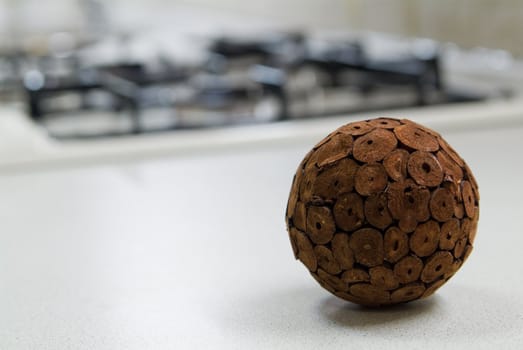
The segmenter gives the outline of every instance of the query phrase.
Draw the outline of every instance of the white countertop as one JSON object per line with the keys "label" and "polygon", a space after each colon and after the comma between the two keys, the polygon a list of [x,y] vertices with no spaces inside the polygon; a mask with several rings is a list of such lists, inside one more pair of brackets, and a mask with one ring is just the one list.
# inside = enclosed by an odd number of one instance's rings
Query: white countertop
{"label": "white countertop", "polygon": [[523,196],[521,151],[523,147],[523,113],[488,123],[485,118],[472,125],[465,119],[426,118],[426,124],[436,127],[469,163],[479,182],[481,194],[481,216],[475,249],[470,259],[451,281],[430,299],[384,310],[363,309],[338,299],[319,287],[299,262],[294,261],[284,225],[284,210],[293,172],[308,148],[340,119],[314,124],[294,138],[284,130],[298,130],[289,124],[261,130],[275,134],[276,143],[261,139],[242,148],[220,147],[203,152],[196,150],[186,153],[168,147],[154,157],[128,157],[118,162],[92,162],[53,169],[60,161],[43,168],[6,167],[0,177],[0,349],[271,349],[355,349],[455,348],[460,349],[523,349],[523,291],[522,230]]}

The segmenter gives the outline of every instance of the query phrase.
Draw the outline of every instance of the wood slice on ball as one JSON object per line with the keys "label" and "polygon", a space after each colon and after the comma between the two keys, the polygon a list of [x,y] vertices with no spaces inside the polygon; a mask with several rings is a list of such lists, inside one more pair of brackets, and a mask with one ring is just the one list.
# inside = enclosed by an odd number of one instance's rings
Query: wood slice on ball
{"label": "wood slice on ball", "polygon": [[382,160],[385,156],[396,148],[397,140],[392,132],[384,129],[378,128],[356,139],[353,150],[354,158],[362,162],[370,163]]}
{"label": "wood slice on ball", "polygon": [[365,221],[363,199],[356,193],[348,193],[344,194],[341,194],[336,201],[333,211],[336,224],[341,230],[348,231],[352,231],[360,228]]}
{"label": "wood slice on ball", "polygon": [[316,271],[317,267],[317,260],[315,252],[314,254],[314,249],[312,244],[305,234],[301,232],[296,230],[295,235],[297,250],[297,258],[312,272]]}
{"label": "wood slice on ball", "polygon": [[302,262],[313,277],[324,289],[345,300],[367,306],[380,306],[408,302],[430,296],[455,274],[472,253],[479,217],[479,192],[477,183],[469,167],[454,149],[437,132],[406,119],[377,118],[347,124],[335,130],[313,147],[300,164],[293,179],[286,209],[286,223],[294,257]]}
{"label": "wood slice on ball", "polygon": [[360,122],[356,122],[350,123],[339,128],[338,131],[342,134],[347,134],[355,136],[358,136],[363,135],[369,132],[374,129],[376,128],[367,121],[358,121]]}
{"label": "wood slice on ball", "polygon": [[410,123],[408,124],[399,126],[394,129],[394,132],[400,142],[409,147],[417,150],[429,152],[433,152],[438,150],[439,146],[438,141],[436,137],[428,133],[424,130]]}
{"label": "wood slice on ball", "polygon": [[292,217],[292,222],[293,226],[300,230],[304,232],[306,231],[306,227],[307,213],[305,203],[298,201],[295,206],[294,211],[294,213]]}
{"label": "wood slice on ball", "polygon": [[459,182],[444,181],[442,185],[442,187],[443,187],[450,191],[450,192],[453,196],[454,200],[453,202],[455,206],[454,207],[454,215],[457,219],[461,219],[465,216],[465,211],[462,198],[461,189],[460,185],[458,184]]}
{"label": "wood slice on ball", "polygon": [[384,239],[384,248],[385,260],[389,262],[394,263],[409,253],[409,239],[406,233],[397,227],[391,227],[385,232]]}
{"label": "wood slice on ball", "polygon": [[457,241],[460,237],[462,233],[459,219],[453,218],[445,222],[441,227],[439,246],[440,250],[451,250],[454,248]]}
{"label": "wood slice on ball", "polygon": [[438,289],[447,281],[443,279],[440,279],[430,284],[425,284],[426,288],[426,289],[421,298],[426,298],[434,294],[436,291]]}
{"label": "wood slice on ball", "polygon": [[394,273],[397,278],[401,283],[405,284],[413,282],[418,280],[421,273],[423,269],[423,263],[421,259],[414,255],[410,256],[406,256],[394,265]]}
{"label": "wood slice on ball", "polygon": [[333,254],[341,269],[346,270],[352,268],[354,263],[354,256],[349,244],[349,238],[347,234],[343,233],[337,233],[333,238],[331,244]]}
{"label": "wood slice on ball", "polygon": [[306,229],[308,234],[312,241],[316,244],[324,244],[329,242],[334,234],[336,227],[332,216],[331,211],[328,207],[316,206],[312,206],[308,208],[307,213]]}
{"label": "wood slice on ball", "polygon": [[358,268],[352,268],[354,269],[349,269],[344,272],[343,273],[341,277],[343,281],[349,284],[360,282],[366,282],[370,281],[370,277],[368,272],[362,269]]}
{"label": "wood slice on ball", "polygon": [[341,279],[336,276],[330,274],[324,270],[320,268],[319,267],[317,274],[320,280],[330,287],[332,288],[331,293],[333,289],[335,291],[347,291],[348,289],[348,285],[341,280]]}
{"label": "wood slice on ball", "polygon": [[341,268],[330,249],[325,246],[321,245],[314,246],[314,252],[316,256],[318,265],[320,267],[328,273],[333,275],[337,275],[341,272]]}
{"label": "wood slice on ball", "polygon": [[354,187],[354,177],[356,172],[359,167],[354,160],[345,158],[338,161],[335,166],[330,166],[323,169],[311,180],[310,189],[310,194],[311,198],[318,198],[323,200],[332,201],[336,200],[340,193],[351,193]]}
{"label": "wood slice on ball", "polygon": [[394,303],[401,303],[417,299],[422,296],[426,289],[425,285],[422,283],[413,283],[395,290],[391,295],[391,301]]}
{"label": "wood slice on ball", "polygon": [[429,152],[417,151],[410,155],[407,165],[408,173],[415,181],[417,183],[422,186],[434,187],[439,185],[443,179],[443,169],[435,156]]}
{"label": "wood slice on ball", "polygon": [[419,224],[410,239],[410,248],[417,256],[422,257],[428,256],[435,252],[438,246],[440,235],[440,228],[437,222],[430,220],[424,223]]}
{"label": "wood slice on ball", "polygon": [[372,126],[376,127],[377,128],[394,129],[396,127],[401,125],[400,121],[388,118],[375,118],[377,119],[370,120],[368,123]]}
{"label": "wood slice on ball", "polygon": [[376,306],[390,304],[390,293],[387,291],[375,286],[371,284],[363,283],[359,283],[351,286],[349,290],[351,294],[357,297],[361,300],[363,305],[370,306]]}
{"label": "wood slice on ball", "polygon": [[364,196],[366,196],[383,191],[387,185],[388,179],[385,169],[382,164],[378,163],[370,163],[362,166],[358,169],[355,175],[355,188],[358,193]]}
{"label": "wood slice on ball", "polygon": [[380,229],[384,229],[390,225],[393,220],[388,208],[387,202],[387,198],[386,194],[382,192],[371,195],[366,199],[364,207],[364,213],[367,220],[371,225],[375,227]]}
{"label": "wood slice on ball", "polygon": [[378,230],[370,228],[364,228],[352,233],[350,240],[350,246],[354,253],[356,261],[360,264],[370,267],[376,266],[382,264],[384,259],[383,242],[382,234]]}
{"label": "wood slice on ball", "polygon": [[389,184],[387,192],[389,209],[394,219],[399,220],[398,226],[402,230],[409,233],[416,229],[418,222],[427,221],[430,217],[429,206],[430,192],[427,188],[417,185],[411,178],[404,181]]}
{"label": "wood slice on ball", "polygon": [[391,179],[398,181],[403,180],[407,178],[407,163],[409,156],[409,152],[404,149],[396,149],[387,155],[384,159],[383,164],[387,172]]}
{"label": "wood slice on ball", "polygon": [[465,211],[468,217],[473,217],[475,212],[475,197],[471,184],[467,181],[463,181],[462,184],[462,190],[463,200],[465,208]]}
{"label": "wood slice on ball", "polygon": [[467,237],[462,237],[457,241],[453,251],[453,254],[456,259],[458,259],[462,257],[466,247],[467,243]]}
{"label": "wood slice on ball", "polygon": [[317,149],[317,153],[316,164],[319,168],[323,168],[332,164],[339,160],[344,159],[350,152],[351,154],[353,140],[351,136],[342,134],[335,134],[327,142]]}
{"label": "wood slice on ball", "polygon": [[450,265],[445,273],[442,278],[445,280],[447,280],[451,278],[457,271],[461,266],[463,263],[465,258],[461,259],[455,259]]}
{"label": "wood slice on ball", "polygon": [[454,203],[454,198],[452,194],[448,189],[444,188],[436,188],[432,193],[430,204],[430,210],[433,218],[441,222],[445,222],[451,219],[454,213],[455,204]]}
{"label": "wood slice on ball", "polygon": [[383,266],[377,266],[370,269],[370,280],[371,284],[384,290],[393,290],[397,289],[399,285],[399,281],[391,269]]}
{"label": "wood slice on ball", "polygon": [[424,267],[420,277],[422,282],[428,283],[432,282],[436,280],[441,276],[445,275],[452,267],[452,264],[454,260],[452,254],[446,251],[438,251],[428,259]]}
{"label": "wood slice on ball", "polygon": [[452,182],[458,182],[462,179],[464,174],[462,168],[453,160],[450,157],[444,150],[438,151],[436,156],[441,165],[444,170],[445,175],[447,179],[448,179]]}

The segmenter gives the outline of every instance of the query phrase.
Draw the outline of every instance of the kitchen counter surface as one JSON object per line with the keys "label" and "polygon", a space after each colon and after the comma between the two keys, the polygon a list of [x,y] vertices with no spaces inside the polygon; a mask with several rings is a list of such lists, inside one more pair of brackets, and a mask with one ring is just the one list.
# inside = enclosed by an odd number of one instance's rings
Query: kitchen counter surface
{"label": "kitchen counter surface", "polygon": [[431,299],[382,310],[364,309],[339,300],[318,286],[300,263],[294,261],[284,225],[284,210],[292,176],[298,163],[308,149],[337,119],[296,138],[282,132],[286,126],[277,127],[284,142],[260,141],[238,149],[218,147],[205,152],[163,154],[153,158],[143,157],[53,169],[5,171],[0,177],[0,349],[192,349],[196,348],[253,349],[318,349],[405,349],[410,348],[519,349],[523,348],[523,264],[522,257],[523,237],[520,219],[523,209],[522,163],[520,152],[523,146],[523,116],[506,123],[498,121],[471,124],[449,120],[440,123],[427,119],[429,125],[437,127],[467,161],[476,175],[481,191],[481,215],[475,250],[459,273]]}

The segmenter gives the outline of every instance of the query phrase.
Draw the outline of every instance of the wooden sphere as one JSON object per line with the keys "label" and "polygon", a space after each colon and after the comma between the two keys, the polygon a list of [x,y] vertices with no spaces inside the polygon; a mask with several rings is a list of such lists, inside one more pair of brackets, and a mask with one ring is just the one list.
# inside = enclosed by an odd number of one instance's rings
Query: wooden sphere
{"label": "wooden sphere", "polygon": [[295,258],[301,261],[321,286],[342,299],[368,306],[379,306],[406,302],[430,296],[454,275],[471,253],[479,216],[479,195],[477,183],[465,162],[441,136],[432,130],[408,120],[380,118],[347,124],[337,129],[317,144],[305,157],[299,166],[293,181],[286,212],[286,223]]}

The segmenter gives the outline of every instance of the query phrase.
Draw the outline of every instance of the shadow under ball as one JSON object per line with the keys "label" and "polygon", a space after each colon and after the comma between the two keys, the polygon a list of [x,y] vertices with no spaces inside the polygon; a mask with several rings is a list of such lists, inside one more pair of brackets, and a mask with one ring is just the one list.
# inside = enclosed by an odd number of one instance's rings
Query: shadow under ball
{"label": "shadow under ball", "polygon": [[316,145],[305,157],[299,166],[293,181],[287,207],[286,218],[287,228],[295,257],[301,261],[320,285],[340,298],[366,306],[379,306],[406,302],[430,296],[456,273],[472,251],[479,215],[479,194],[477,184],[467,164],[437,132],[408,120],[380,118],[347,124],[334,131]]}

